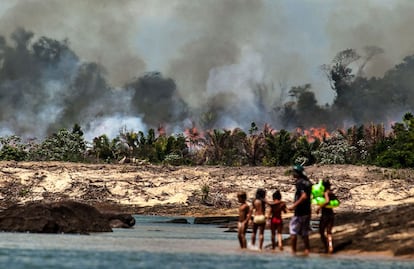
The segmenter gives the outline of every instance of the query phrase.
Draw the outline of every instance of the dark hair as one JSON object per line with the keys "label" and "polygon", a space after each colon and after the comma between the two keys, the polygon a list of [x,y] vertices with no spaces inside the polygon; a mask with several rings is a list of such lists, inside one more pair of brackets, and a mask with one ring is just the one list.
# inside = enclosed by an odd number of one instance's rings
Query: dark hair
{"label": "dark hair", "polygon": [[322,183],[325,188],[325,190],[330,190],[331,186],[331,184],[328,178],[324,178],[326,179],[323,179]]}
{"label": "dark hair", "polygon": [[300,165],[296,165],[292,167],[291,173],[292,173],[294,178],[301,178],[306,180],[310,180],[309,179],[305,173],[304,168],[304,167]]}
{"label": "dark hair", "polygon": [[273,194],[273,199],[281,200],[281,194],[279,190],[276,190]]}
{"label": "dark hair", "polygon": [[304,167],[300,165],[295,165],[291,168],[293,169],[291,170],[293,174],[299,175],[303,175],[304,173]]}
{"label": "dark hair", "polygon": [[245,201],[247,200],[247,196],[246,192],[242,191],[238,193],[237,196],[241,201]]}
{"label": "dark hair", "polygon": [[266,191],[264,189],[260,188],[258,190],[257,188],[256,195],[256,199],[260,199],[261,200],[265,199],[266,193]]}

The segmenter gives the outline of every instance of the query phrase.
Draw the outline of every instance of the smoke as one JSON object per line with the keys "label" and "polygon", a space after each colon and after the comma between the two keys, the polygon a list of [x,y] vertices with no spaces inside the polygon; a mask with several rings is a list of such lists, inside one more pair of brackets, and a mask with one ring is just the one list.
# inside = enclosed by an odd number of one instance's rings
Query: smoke
{"label": "smoke", "polygon": [[341,2],[337,4],[330,14],[328,23],[326,24],[330,42],[330,52],[337,52],[347,48],[357,49],[361,54],[366,46],[375,46],[383,49],[384,53],[378,55],[369,62],[366,68],[367,75],[381,77],[386,71],[402,61],[403,57],[414,54],[413,39],[413,29],[407,26],[414,24],[414,18],[410,15],[414,9],[414,2],[405,0],[395,1],[364,1],[350,0],[352,1]]}
{"label": "smoke", "polygon": [[[320,68],[321,64],[329,64],[338,52],[348,48],[355,49],[362,57],[352,68],[360,76],[392,79],[386,72],[403,61],[404,57],[413,54],[414,30],[406,25],[412,25],[413,2],[406,0],[328,1],[219,0],[197,1],[175,0],[168,1],[160,0],[79,0],[67,1],[45,0],[9,1],[0,2],[0,136],[12,133],[23,136],[41,138],[61,128],[69,128],[76,123],[80,124],[89,139],[104,133],[114,137],[123,126],[144,131],[164,125],[169,132],[178,132],[194,124],[207,128],[249,128],[251,121],[259,124],[269,123],[276,129],[284,128],[281,111],[286,103],[299,101],[287,94],[291,87],[310,83],[319,105],[332,104],[337,96]],[[400,108],[412,109],[410,102],[401,103],[404,97],[411,96],[411,82],[406,75],[404,86],[384,113],[401,114]],[[357,99],[352,108],[353,114],[364,114],[363,120],[374,120],[381,103],[365,104]],[[377,95],[381,101],[379,86],[367,94]],[[330,122],[330,117],[320,117]]]}
{"label": "smoke", "polygon": [[[100,118],[92,119],[89,124],[88,127],[89,132],[85,133],[85,138],[87,141],[91,141],[95,138],[103,134],[107,135],[109,137],[113,138],[120,134],[120,132],[128,131],[146,130],[146,126],[139,117],[126,116],[119,114],[115,114],[110,116]],[[118,129],[113,127],[117,125]]]}
{"label": "smoke", "polygon": [[82,1],[30,0],[25,1],[11,0],[7,2],[14,2],[14,5],[9,4],[9,8],[4,13],[1,19],[0,32],[5,36],[9,36],[19,26],[34,32],[39,36],[45,36],[59,40],[69,39],[71,48],[86,62],[95,62],[104,66],[110,71],[109,78],[114,85],[122,83],[139,73],[145,71],[145,63],[136,52],[134,44],[134,39],[139,28],[137,19],[146,11],[144,2],[142,6],[133,1],[91,0]]}
{"label": "smoke", "polygon": [[256,52],[252,51],[248,48],[244,48],[241,53],[240,62],[234,64],[217,67],[210,69],[206,89],[203,100],[210,100],[218,96],[228,95],[228,98],[217,99],[214,103],[215,109],[220,109],[224,117],[219,118],[214,125],[220,128],[234,128],[243,126],[248,122],[255,122],[262,125],[270,120],[267,112],[271,106],[266,108],[259,105],[262,100],[257,100],[256,86],[264,81],[264,73],[261,55]]}

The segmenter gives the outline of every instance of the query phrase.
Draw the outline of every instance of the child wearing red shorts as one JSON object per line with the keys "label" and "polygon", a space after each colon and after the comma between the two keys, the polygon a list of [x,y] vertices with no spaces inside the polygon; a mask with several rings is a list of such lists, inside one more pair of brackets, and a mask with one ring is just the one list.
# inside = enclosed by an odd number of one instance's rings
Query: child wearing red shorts
{"label": "child wearing red shorts", "polygon": [[287,211],[286,203],[282,201],[281,200],[281,194],[279,190],[276,190],[273,194],[272,199],[273,197],[273,201],[269,203],[271,212],[271,222],[270,220],[271,235],[272,249],[274,250],[276,247],[276,242],[275,238],[276,236],[276,232],[277,230],[278,242],[278,246],[280,250],[283,250],[282,236],[283,224],[282,216],[282,212],[286,213]]}

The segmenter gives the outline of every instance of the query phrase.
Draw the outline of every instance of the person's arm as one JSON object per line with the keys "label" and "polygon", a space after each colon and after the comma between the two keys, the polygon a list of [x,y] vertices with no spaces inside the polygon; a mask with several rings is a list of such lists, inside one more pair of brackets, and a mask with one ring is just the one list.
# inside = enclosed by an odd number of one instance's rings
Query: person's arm
{"label": "person's arm", "polygon": [[324,207],[328,205],[330,201],[329,196],[329,191],[325,191],[327,192],[324,192],[325,203],[324,203],[320,205],[319,206],[317,209],[316,213],[319,214],[320,210]]}
{"label": "person's arm", "polygon": [[254,206],[252,205],[253,206],[249,207],[249,211],[246,221],[246,223],[249,223],[253,214],[253,210]]}
{"label": "person's arm", "polygon": [[287,208],[286,203],[283,202],[282,209],[283,212],[286,213],[287,213]]}
{"label": "person's arm", "polygon": [[329,194],[330,191],[327,191],[324,193],[325,203],[322,205],[325,206],[329,205],[330,201]]}
{"label": "person's arm", "polygon": [[273,210],[271,206],[269,205],[270,206],[266,207],[264,215],[265,215],[266,219],[270,219],[271,218],[273,214]]}
{"label": "person's arm", "polygon": [[245,213],[245,218],[243,222],[244,224],[248,224],[250,215],[250,208],[248,204],[245,204],[243,210],[245,212],[244,215]]}
{"label": "person's arm", "polygon": [[308,198],[308,196],[306,192],[304,191],[302,191],[301,195],[297,201],[289,208],[289,210],[293,210],[300,204]]}

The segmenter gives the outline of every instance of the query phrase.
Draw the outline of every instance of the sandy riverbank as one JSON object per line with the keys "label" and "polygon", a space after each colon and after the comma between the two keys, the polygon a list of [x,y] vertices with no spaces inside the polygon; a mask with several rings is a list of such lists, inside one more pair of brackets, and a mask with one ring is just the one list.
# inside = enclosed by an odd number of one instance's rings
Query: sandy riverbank
{"label": "sandy riverbank", "polygon": [[[51,201],[69,199],[85,202],[96,206],[102,210],[114,210],[137,214],[149,214],[183,216],[237,215],[237,191],[244,190],[248,193],[249,199],[253,198],[257,188],[264,188],[268,190],[268,197],[277,188],[281,190],[283,198],[288,204],[292,202],[294,190],[292,178],[288,174],[289,167],[181,167],[128,164],[82,164],[51,162],[0,162],[0,206],[4,208],[15,203],[23,203],[35,200],[47,200]],[[331,165],[306,167],[306,172],[314,182],[329,176],[342,204],[337,210],[337,224],[334,230],[336,241],[344,246],[338,252],[347,253],[378,253],[401,257],[414,257],[414,196],[414,171],[410,169],[402,170],[387,169],[369,166]],[[314,234],[311,238],[317,251],[319,238]]]}

